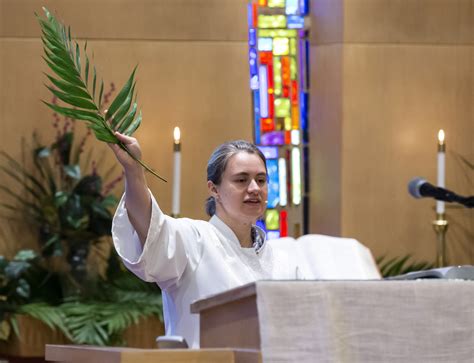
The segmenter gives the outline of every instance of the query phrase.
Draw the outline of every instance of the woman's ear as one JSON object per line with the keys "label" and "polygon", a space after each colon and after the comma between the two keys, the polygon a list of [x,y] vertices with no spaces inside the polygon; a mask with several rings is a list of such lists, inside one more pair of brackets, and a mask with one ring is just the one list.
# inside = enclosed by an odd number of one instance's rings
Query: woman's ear
{"label": "woman's ear", "polygon": [[213,182],[209,180],[207,183],[209,194],[210,192],[210,195],[217,199],[218,195],[218,191],[216,186]]}

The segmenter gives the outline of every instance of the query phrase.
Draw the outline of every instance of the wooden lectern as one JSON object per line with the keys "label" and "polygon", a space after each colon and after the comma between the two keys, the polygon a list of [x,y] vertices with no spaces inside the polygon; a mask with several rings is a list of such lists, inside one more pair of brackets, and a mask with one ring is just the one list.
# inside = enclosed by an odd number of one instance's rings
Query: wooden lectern
{"label": "wooden lectern", "polygon": [[383,361],[442,362],[447,361],[474,362],[474,281],[423,280],[419,281],[374,281],[261,281],[228,291],[194,303],[191,307],[191,312],[200,314],[200,348],[214,348],[255,349],[261,352],[263,362],[378,362]]}
{"label": "wooden lectern", "polygon": [[261,363],[261,358],[259,352],[242,350],[228,349],[177,349],[173,350],[155,349],[138,349],[134,348],[112,347],[80,346],[74,345],[46,345],[46,360],[50,362],[79,363],[184,363],[188,362],[197,363]]}
{"label": "wooden lectern", "polygon": [[362,362],[366,363],[391,362],[472,362],[474,358],[474,281],[425,280],[420,281],[259,281],[192,303],[191,312],[200,314],[200,350],[149,350],[68,346],[47,346],[46,357],[48,361],[103,363],[134,362],[147,363],[196,362],[231,362],[235,363],[280,362]]}

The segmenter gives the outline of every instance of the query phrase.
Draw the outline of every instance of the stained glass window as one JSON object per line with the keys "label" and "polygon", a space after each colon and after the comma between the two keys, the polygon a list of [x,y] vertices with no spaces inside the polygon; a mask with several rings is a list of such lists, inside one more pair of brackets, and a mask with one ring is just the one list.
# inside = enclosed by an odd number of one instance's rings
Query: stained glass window
{"label": "stained glass window", "polygon": [[267,168],[269,175],[269,194],[266,214],[259,223],[267,232],[267,238],[277,238],[298,233],[303,225],[303,233],[307,233],[309,172],[308,167],[308,130],[309,50],[307,15],[308,15],[308,0],[250,0],[248,7],[250,86],[252,94],[254,133],[254,140],[267,158]]}

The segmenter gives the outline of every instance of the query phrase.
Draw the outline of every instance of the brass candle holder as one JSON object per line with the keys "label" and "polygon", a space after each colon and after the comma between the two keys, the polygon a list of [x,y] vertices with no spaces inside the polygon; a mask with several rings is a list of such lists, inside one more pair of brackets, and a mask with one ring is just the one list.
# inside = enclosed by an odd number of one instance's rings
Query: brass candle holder
{"label": "brass candle holder", "polygon": [[445,213],[437,213],[436,218],[432,223],[434,229],[437,237],[437,248],[436,267],[442,267],[447,265],[446,250],[446,235],[448,227],[448,222],[445,217]]}

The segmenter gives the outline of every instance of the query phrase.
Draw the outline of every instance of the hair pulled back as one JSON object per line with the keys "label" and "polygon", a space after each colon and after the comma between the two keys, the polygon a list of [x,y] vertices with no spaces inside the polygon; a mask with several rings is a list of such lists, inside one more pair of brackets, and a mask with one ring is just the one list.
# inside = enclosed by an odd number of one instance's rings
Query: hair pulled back
{"label": "hair pulled back", "polygon": [[[207,165],[207,180],[212,181],[215,185],[219,185],[222,180],[222,176],[226,169],[229,159],[236,154],[240,152],[246,152],[250,154],[256,154],[263,162],[266,168],[266,159],[262,152],[253,144],[244,140],[233,141],[227,142],[217,147],[212,154]],[[214,197],[210,196],[206,201],[205,209],[207,214],[210,216],[214,215],[216,211],[216,202]]]}

